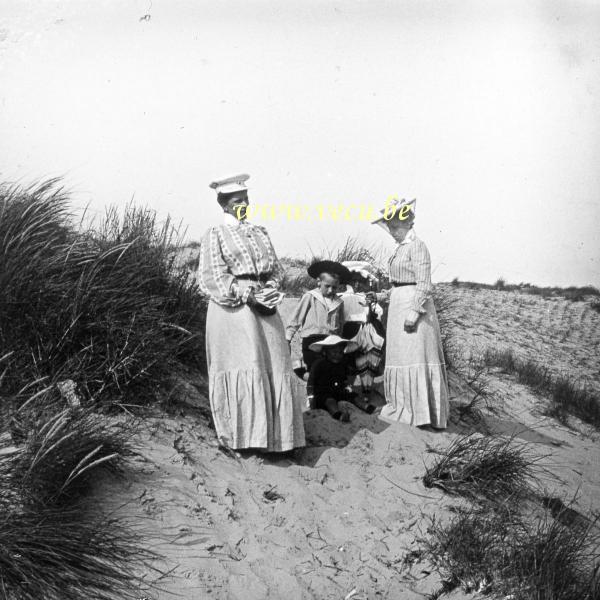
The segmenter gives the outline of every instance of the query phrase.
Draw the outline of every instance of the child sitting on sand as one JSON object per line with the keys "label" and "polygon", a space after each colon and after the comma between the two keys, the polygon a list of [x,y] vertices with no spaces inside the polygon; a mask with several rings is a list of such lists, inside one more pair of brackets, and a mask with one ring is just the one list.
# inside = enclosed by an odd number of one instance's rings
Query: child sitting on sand
{"label": "child sitting on sand", "polygon": [[290,345],[295,333],[299,330],[302,341],[302,356],[304,365],[294,368],[294,372],[302,379],[310,370],[313,364],[320,355],[309,349],[312,343],[325,339],[329,334],[341,334],[343,322],[343,302],[336,294],[339,284],[348,282],[350,274],[349,270],[341,264],[334,261],[326,260],[313,263],[308,269],[308,274],[317,280],[317,288],[309,291],[303,295],[294,312],[286,329],[286,339]]}
{"label": "child sitting on sand", "polygon": [[347,384],[347,366],[344,352],[349,341],[335,335],[329,335],[324,339],[310,345],[311,351],[320,356],[312,363],[308,380],[307,391],[311,406],[325,410],[335,419],[345,422],[350,420],[347,410],[339,408],[338,402],[343,400],[352,402],[355,395]]}

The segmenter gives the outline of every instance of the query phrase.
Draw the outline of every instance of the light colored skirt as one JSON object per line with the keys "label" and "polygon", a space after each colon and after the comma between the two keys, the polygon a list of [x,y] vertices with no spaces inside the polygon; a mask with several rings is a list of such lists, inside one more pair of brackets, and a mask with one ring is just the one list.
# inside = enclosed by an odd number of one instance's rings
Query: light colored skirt
{"label": "light colored skirt", "polygon": [[292,383],[293,372],[282,321],[279,313],[269,316],[256,315],[247,305],[229,309],[210,301],[207,314],[206,337],[210,403],[217,435],[221,443],[233,449],[256,448],[276,452],[281,452],[305,445],[303,418],[300,398],[294,398]]}
{"label": "light colored skirt", "polygon": [[446,428],[449,414],[449,394],[438,319],[432,299],[427,300],[425,306],[427,313],[420,315],[415,332],[411,333],[404,332],[404,322],[408,312],[411,308],[415,292],[415,286],[403,286],[394,288],[391,295],[388,315],[386,339],[386,361],[384,373],[384,387],[387,404],[382,408],[381,417],[391,421],[397,421],[415,426],[430,424],[438,428]]}

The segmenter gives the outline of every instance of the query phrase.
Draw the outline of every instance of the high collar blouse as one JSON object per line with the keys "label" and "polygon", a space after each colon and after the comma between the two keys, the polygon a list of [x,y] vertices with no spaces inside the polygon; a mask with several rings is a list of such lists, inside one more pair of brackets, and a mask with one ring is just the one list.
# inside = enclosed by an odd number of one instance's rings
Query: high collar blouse
{"label": "high collar blouse", "polygon": [[283,269],[278,259],[266,229],[261,226],[244,221],[239,221],[231,215],[225,215],[224,224],[209,228],[202,239],[198,272],[198,280],[201,291],[213,301],[224,306],[233,307],[241,305],[247,297],[248,287],[243,294],[242,287],[238,286],[238,279],[257,278],[256,287],[261,287],[265,284],[275,288],[279,287],[283,278]]}
{"label": "high collar blouse", "polygon": [[[431,262],[429,252],[424,242],[417,237],[413,229],[411,229],[404,240],[397,245],[395,252],[390,259],[389,266],[389,275],[391,283],[416,283],[414,297],[411,307],[413,313],[412,317],[416,318],[427,311],[425,304],[432,294],[433,288],[431,281]],[[382,295],[389,297],[389,290]]]}

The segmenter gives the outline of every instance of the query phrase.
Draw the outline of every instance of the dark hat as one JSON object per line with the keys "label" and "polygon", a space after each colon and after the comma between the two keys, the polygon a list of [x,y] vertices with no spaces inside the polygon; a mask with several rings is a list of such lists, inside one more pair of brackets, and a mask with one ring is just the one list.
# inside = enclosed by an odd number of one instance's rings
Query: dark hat
{"label": "dark hat", "polygon": [[341,283],[346,283],[350,281],[351,277],[350,270],[338,262],[329,260],[313,262],[307,269],[309,275],[314,278],[317,279],[321,274],[326,273],[338,276]]}

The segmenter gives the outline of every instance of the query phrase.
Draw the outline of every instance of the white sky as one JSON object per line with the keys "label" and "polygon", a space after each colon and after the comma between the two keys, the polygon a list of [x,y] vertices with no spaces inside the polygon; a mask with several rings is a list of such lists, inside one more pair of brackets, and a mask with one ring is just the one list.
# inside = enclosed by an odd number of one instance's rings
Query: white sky
{"label": "white sky", "polygon": [[[417,232],[431,248],[435,280],[465,279],[493,282],[501,275],[511,282],[530,281],[541,285],[600,284],[600,2],[497,1],[236,1],[120,0],[20,1],[0,0],[0,179],[27,181],[63,174],[76,204],[102,212],[104,204],[125,204],[132,198],[184,223],[193,239],[222,218],[209,181],[239,172],[249,172],[252,202],[317,204],[358,203],[379,206],[390,195],[417,199]],[[291,222],[283,218],[266,223],[279,254],[305,256],[312,250],[338,246],[350,234],[360,234],[368,245],[390,245],[383,230],[363,223]]]}

